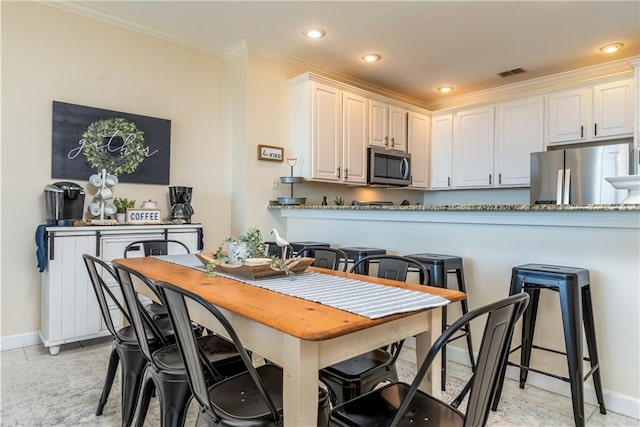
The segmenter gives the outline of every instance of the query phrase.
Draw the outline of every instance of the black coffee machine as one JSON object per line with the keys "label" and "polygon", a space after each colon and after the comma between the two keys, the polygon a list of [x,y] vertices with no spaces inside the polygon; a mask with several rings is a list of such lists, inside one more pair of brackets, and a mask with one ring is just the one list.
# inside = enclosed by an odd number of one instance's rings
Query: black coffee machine
{"label": "black coffee machine", "polygon": [[72,226],[74,221],[82,219],[84,206],[85,191],[80,185],[70,182],[57,182],[44,187],[46,223],[49,225],[66,226]]}
{"label": "black coffee machine", "polygon": [[187,223],[191,223],[191,217],[194,213],[193,209],[190,203],[192,198],[192,187],[178,186],[169,186],[169,192],[171,207],[169,218],[170,220],[181,219]]}

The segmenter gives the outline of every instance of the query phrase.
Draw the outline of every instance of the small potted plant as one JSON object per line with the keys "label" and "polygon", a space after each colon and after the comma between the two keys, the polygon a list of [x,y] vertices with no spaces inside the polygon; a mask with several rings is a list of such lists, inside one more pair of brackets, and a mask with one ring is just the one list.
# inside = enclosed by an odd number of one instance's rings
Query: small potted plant
{"label": "small potted plant", "polygon": [[114,200],[114,204],[116,207],[116,218],[118,223],[124,223],[126,218],[126,212],[127,208],[131,208],[135,207],[135,200],[130,200],[126,198],[120,198],[116,197]]}
{"label": "small potted plant", "polygon": [[[216,259],[232,264],[242,264],[248,258],[254,258],[265,257],[265,245],[260,231],[257,227],[252,227],[245,233],[236,237],[229,237],[223,240],[216,253]],[[223,250],[226,249],[226,256]]]}

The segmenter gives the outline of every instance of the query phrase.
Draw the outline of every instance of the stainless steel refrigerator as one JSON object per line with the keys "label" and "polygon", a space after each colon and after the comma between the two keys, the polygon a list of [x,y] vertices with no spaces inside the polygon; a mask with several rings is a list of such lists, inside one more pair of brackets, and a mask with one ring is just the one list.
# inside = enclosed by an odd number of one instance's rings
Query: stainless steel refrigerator
{"label": "stainless steel refrigerator", "polygon": [[530,204],[619,204],[627,196],[627,190],[617,190],[603,178],[613,176],[628,175],[630,170],[630,144],[624,144],[606,145],[532,153],[530,159],[531,171]]}

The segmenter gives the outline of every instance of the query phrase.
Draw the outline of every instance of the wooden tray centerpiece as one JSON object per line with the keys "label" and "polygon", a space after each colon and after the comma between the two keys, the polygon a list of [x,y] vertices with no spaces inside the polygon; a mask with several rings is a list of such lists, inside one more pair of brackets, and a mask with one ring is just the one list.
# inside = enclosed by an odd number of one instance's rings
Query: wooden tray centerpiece
{"label": "wooden tray centerpiece", "polygon": [[241,264],[230,264],[226,263],[216,264],[215,253],[195,253],[199,260],[206,266],[214,263],[213,271],[254,280],[283,276],[287,275],[287,270],[293,274],[299,274],[303,272],[316,260],[308,257],[288,259],[283,262],[286,269],[281,268],[270,258],[251,258],[247,259]]}

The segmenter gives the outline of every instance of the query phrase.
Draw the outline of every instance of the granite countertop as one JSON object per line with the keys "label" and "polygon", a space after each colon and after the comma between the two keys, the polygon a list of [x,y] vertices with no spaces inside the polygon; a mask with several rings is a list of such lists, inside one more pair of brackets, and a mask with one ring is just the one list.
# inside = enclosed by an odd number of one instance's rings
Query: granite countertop
{"label": "granite countertop", "polygon": [[378,206],[346,205],[342,206],[298,205],[270,205],[267,209],[288,209],[311,210],[340,210],[395,211],[525,211],[529,212],[536,211],[640,211],[640,204],[591,204],[589,205],[406,205]]}

